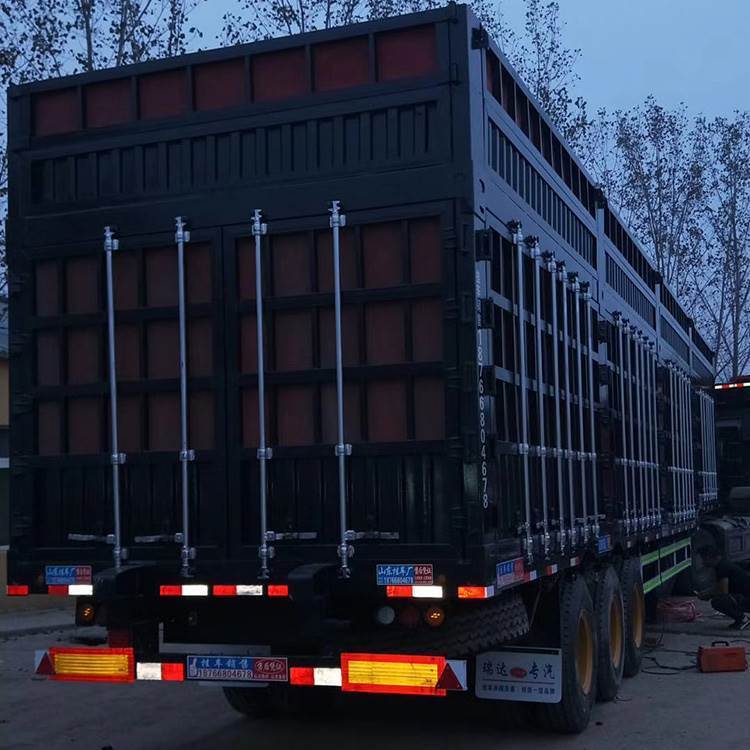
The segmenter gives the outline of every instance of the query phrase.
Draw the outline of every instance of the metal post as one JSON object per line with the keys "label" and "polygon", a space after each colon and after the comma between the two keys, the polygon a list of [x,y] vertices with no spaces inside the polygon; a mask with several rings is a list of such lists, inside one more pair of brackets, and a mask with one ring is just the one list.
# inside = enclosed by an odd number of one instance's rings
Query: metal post
{"label": "metal post", "polygon": [[659,462],[657,438],[658,431],[657,418],[657,395],[656,386],[657,356],[655,344],[651,341],[650,346],[650,376],[651,394],[650,405],[652,418],[651,421],[651,452],[653,489],[656,511],[656,517],[655,521],[657,525],[661,526],[662,521],[661,500],[659,476]]}
{"label": "metal post", "polygon": [[687,448],[687,468],[688,472],[687,477],[688,482],[690,519],[695,518],[696,514],[695,489],[694,454],[693,429],[692,406],[692,386],[689,374],[685,375],[685,383],[687,407],[687,428],[686,432]]}
{"label": "metal post", "polygon": [[649,511],[646,493],[645,472],[644,410],[645,382],[643,375],[642,340],[642,335],[640,331],[636,331],[633,336],[635,345],[636,368],[636,392],[637,400],[636,405],[638,428],[637,434],[638,456],[638,472],[640,491],[641,520],[643,527],[647,525]]}
{"label": "metal post", "polygon": [[587,324],[587,349],[589,408],[590,456],[593,507],[593,532],[595,537],[599,537],[599,517],[596,436],[595,397],[594,369],[593,360],[594,356],[593,351],[593,313],[592,296],[588,282],[585,287],[583,296],[586,304]]}
{"label": "metal post", "polygon": [[267,232],[267,225],[262,222],[262,213],[260,209],[254,209],[251,227],[254,245],[256,309],[258,396],[259,446],[256,454],[259,464],[260,531],[259,557],[261,561],[260,578],[269,578],[269,560],[274,554],[274,548],[269,545],[267,513],[267,462],[272,456],[272,450],[266,446],[265,400],[264,335],[262,277],[262,238]]}
{"label": "metal post", "polygon": [[624,340],[623,329],[625,324],[620,313],[614,315],[618,331],[619,375],[620,395],[621,434],[622,444],[622,456],[621,460],[624,492],[625,510],[625,527],[626,533],[630,532],[631,523],[629,503],[628,460],[628,448],[625,407],[625,385],[624,364],[625,360],[624,349]]}
{"label": "metal post", "polygon": [[584,417],[583,381],[582,370],[582,345],[580,319],[580,300],[581,292],[577,274],[569,274],[570,284],[574,297],[575,330],[576,342],[576,378],[578,395],[578,418],[579,434],[578,457],[580,469],[582,508],[582,515],[581,519],[583,527],[584,543],[588,542],[589,530],[587,492]]}
{"label": "metal post", "polygon": [[178,277],[179,333],[180,416],[180,450],[179,457],[181,469],[182,519],[181,574],[186,577],[190,575],[190,561],[195,559],[195,549],[190,547],[188,463],[195,459],[194,451],[188,448],[188,418],[186,321],[185,268],[184,248],[185,243],[190,241],[190,235],[182,216],[177,216],[176,221],[175,241],[177,245]]}
{"label": "metal post", "polygon": [[553,360],[553,378],[555,426],[555,439],[554,454],[556,462],[557,495],[559,522],[560,546],[560,552],[565,553],[567,535],[565,527],[564,508],[563,475],[560,400],[559,344],[559,333],[557,291],[558,286],[557,273],[557,267],[553,254],[548,252],[544,254],[547,269],[550,273],[551,319],[553,344],[552,348]]}
{"label": "metal post", "polygon": [[104,230],[104,244],[106,263],[107,308],[108,340],[108,368],[110,399],[110,425],[111,429],[110,456],[113,494],[113,508],[114,524],[113,555],[115,568],[119,569],[127,553],[122,547],[121,530],[121,508],[119,466],[125,462],[125,454],[119,453],[118,430],[118,415],[117,392],[115,335],[113,277],[113,265],[112,256],[113,252],[119,249],[119,241],[114,238],[111,226],[106,226]]}
{"label": "metal post", "polygon": [[534,280],[535,344],[537,403],[538,412],[539,434],[540,477],[542,491],[543,513],[543,540],[545,557],[549,557],[550,545],[547,487],[547,460],[545,410],[545,401],[542,352],[543,352],[543,339],[541,305],[540,267],[542,260],[538,240],[529,243],[529,239],[527,238],[532,258],[534,262]]}
{"label": "metal post", "polygon": [[524,294],[525,290],[524,275],[524,258],[522,237],[520,224],[517,224],[512,236],[517,250],[517,300],[518,326],[518,356],[520,409],[521,413],[519,451],[522,463],[524,503],[526,520],[525,525],[525,538],[526,554],[529,564],[533,562],[534,557],[530,493],[528,419],[528,399],[527,384]]}
{"label": "metal post", "polygon": [[331,200],[329,224],[332,230],[333,262],[335,316],[337,406],[337,444],[334,451],[338,459],[339,500],[340,539],[338,549],[338,555],[340,559],[340,577],[348,578],[351,574],[348,560],[355,550],[348,542],[352,535],[347,528],[347,492],[345,459],[347,455],[351,455],[351,445],[344,443],[344,421],[343,410],[344,404],[343,377],[342,330],[340,266],[340,228],[346,225],[346,216],[340,212],[340,200]]}
{"label": "metal post", "polygon": [[565,452],[567,463],[568,477],[569,517],[570,531],[569,535],[571,548],[577,543],[577,539],[575,523],[576,518],[573,485],[573,463],[571,411],[571,401],[569,355],[569,332],[568,309],[568,276],[564,260],[558,263],[558,272],[562,290],[563,350],[564,381],[566,416],[566,448]]}
{"label": "metal post", "polygon": [[634,441],[635,425],[633,419],[633,383],[631,361],[631,349],[630,340],[634,329],[626,323],[625,329],[626,359],[628,406],[629,438],[629,454],[630,458],[628,462],[630,479],[630,483],[633,493],[633,514],[636,530],[640,530],[642,520],[637,514],[639,505],[639,501],[636,497],[636,480],[635,476],[636,458]]}
{"label": "metal post", "polygon": [[677,520],[679,516],[679,497],[677,477],[677,454],[676,441],[677,435],[676,412],[676,396],[674,384],[674,371],[672,363],[667,363],[669,375],[669,392],[670,414],[670,436],[671,450],[670,457],[671,465],[669,468],[672,480],[672,510],[673,520]]}

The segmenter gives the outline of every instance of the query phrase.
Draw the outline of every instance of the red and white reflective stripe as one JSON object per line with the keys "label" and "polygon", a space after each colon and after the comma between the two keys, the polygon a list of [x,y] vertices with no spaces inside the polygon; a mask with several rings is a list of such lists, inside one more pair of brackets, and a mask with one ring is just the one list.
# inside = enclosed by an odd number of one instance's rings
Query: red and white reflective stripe
{"label": "red and white reflective stripe", "polygon": [[[265,588],[260,584],[212,584],[210,593],[208,584],[164,584],[159,587],[160,596],[174,597],[185,596],[209,596],[209,593],[216,597],[253,596],[262,596]],[[268,585],[268,596],[284,597],[289,596],[288,585]]]}
{"label": "red and white reflective stripe", "polygon": [[6,592],[7,596],[25,596],[29,595],[29,585],[8,584],[6,587]]}
{"label": "red and white reflective stripe", "polygon": [[140,662],[136,664],[136,679],[150,681],[184,681],[184,663],[152,663]]}
{"label": "red and white reflective stripe", "polygon": [[574,557],[570,559],[570,566],[573,567],[580,565],[581,561],[581,557]]}
{"label": "red and white reflective stripe", "polygon": [[386,586],[386,596],[390,598],[414,598],[437,599],[443,598],[443,587],[435,585],[400,585],[398,586]]}
{"label": "red and white reflective stripe", "polygon": [[553,564],[546,566],[544,575],[547,576],[556,574],[558,571],[558,565],[556,564]]}
{"label": "red and white reflective stripe", "polygon": [[342,675],[341,668],[323,667],[290,667],[290,684],[298,686],[311,686],[342,687]]}
{"label": "red and white reflective stripe", "polygon": [[750,381],[748,382],[729,383],[719,384],[715,384],[714,387],[717,390],[730,389],[750,387]]}
{"label": "red and white reflective stripe", "polygon": [[71,584],[69,585],[48,585],[47,590],[48,595],[55,596],[93,596],[93,584]]}
{"label": "red and white reflective stripe", "polygon": [[492,598],[495,594],[495,588],[494,584],[489,586],[459,586],[457,593],[459,599],[483,599]]}

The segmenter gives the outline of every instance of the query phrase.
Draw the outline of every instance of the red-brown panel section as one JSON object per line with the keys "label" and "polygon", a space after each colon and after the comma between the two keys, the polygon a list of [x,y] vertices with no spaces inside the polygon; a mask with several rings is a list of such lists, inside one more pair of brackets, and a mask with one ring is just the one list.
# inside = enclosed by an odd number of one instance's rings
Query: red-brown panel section
{"label": "red-brown panel section", "polygon": [[147,339],[147,376],[152,379],[179,378],[179,337],[178,322],[174,321],[156,321],[148,323],[146,331]]}
{"label": "red-brown panel section", "polygon": [[296,233],[277,236],[273,238],[272,243],[274,294],[278,296],[286,296],[309,293],[311,289],[311,273],[309,237],[306,233]]}
{"label": "red-brown panel section", "polygon": [[[361,409],[361,389],[358,383],[345,383],[344,388],[344,419],[345,441],[350,442],[360,442],[362,438]],[[337,401],[335,384],[329,383],[321,386],[322,432],[322,443],[337,444]]]}
{"label": "red-brown panel section", "polygon": [[[359,317],[357,307],[344,305],[342,309],[342,349],[344,366],[355,366],[360,364],[359,325]],[[319,325],[320,353],[320,367],[325,368],[334,368],[336,363],[334,312],[333,308],[324,308],[320,310]]]}
{"label": "red-brown panel section", "polygon": [[[346,228],[341,231],[340,238],[340,262],[341,286],[343,290],[356,289],[359,285],[357,276],[357,265],[356,236],[353,228]],[[334,287],[332,270],[333,266],[332,241],[330,232],[319,232],[316,239],[317,249],[318,283],[318,291],[323,292],[333,291]]]}
{"label": "red-brown panel section", "polygon": [[139,93],[139,113],[141,119],[153,119],[181,115],[188,111],[188,96],[186,70],[182,68],[174,70],[166,71],[141,76],[138,83]]}
{"label": "red-brown panel section", "polygon": [[99,311],[99,286],[100,258],[92,256],[70,258],[66,264],[66,298],[67,312],[71,314],[86,313],[94,313]]}
{"label": "red-brown panel section", "polygon": [[178,306],[177,258],[175,248],[155,248],[147,250],[145,254],[146,280],[146,303],[148,307]]}
{"label": "red-brown panel section", "polygon": [[[185,260],[186,266],[185,272],[186,276],[186,297],[188,304],[198,304],[211,302],[212,296],[212,281],[211,248],[208,243],[192,244],[186,246]],[[176,249],[175,252],[175,266],[176,270]]]}
{"label": "red-brown panel section", "polygon": [[[257,388],[250,387],[242,391],[242,420],[243,446],[251,448],[259,446],[258,413],[258,395]],[[271,409],[270,411],[271,397],[267,390],[266,395],[266,443],[270,442],[270,421]]]}
{"label": "red-brown panel section", "polygon": [[37,385],[42,386],[55,386],[61,383],[60,363],[60,334],[56,331],[39,331],[36,336],[37,356]]}
{"label": "red-brown panel section", "polygon": [[252,89],[254,101],[277,100],[309,93],[309,84],[304,47],[282,51],[269,53],[255,56],[252,60]]}
{"label": "red-brown panel section", "polygon": [[411,221],[409,226],[410,240],[411,277],[412,283],[436,283],[442,281],[442,245],[440,223],[437,217],[415,220]]}
{"label": "red-brown panel section", "polygon": [[133,119],[131,96],[131,79],[124,78],[122,79],[102,82],[89,85],[84,88],[85,114],[85,126],[91,128],[109,126],[128,122]]}
{"label": "red-brown panel section", "polygon": [[210,376],[213,371],[213,354],[212,319],[202,318],[189,321],[188,326],[188,376],[193,377]]}
{"label": "red-brown panel section", "polygon": [[127,381],[137,380],[141,378],[141,353],[138,326],[129,324],[116,325],[115,337],[116,353],[116,364],[118,380]]}
{"label": "red-brown panel section", "polygon": [[40,316],[51,316],[58,315],[60,311],[60,298],[59,289],[58,266],[57,262],[53,261],[44,261],[37,263],[35,271],[36,283],[36,314]]}
{"label": "red-brown panel section", "polygon": [[169,451],[179,449],[180,440],[179,399],[176,393],[158,394],[153,394],[148,397],[149,451]]}
{"label": "red-brown panel section", "polygon": [[278,443],[283,446],[302,445],[311,445],[314,441],[314,390],[311,385],[293,386],[279,386],[277,392],[277,423]]}
{"label": "red-brown panel section", "polygon": [[102,401],[97,398],[75,398],[68,401],[68,412],[67,416],[68,428],[68,453],[73,454],[95,454],[103,451],[102,434]]}
{"label": "red-brown panel section", "polygon": [[369,288],[378,288],[394,286],[402,283],[404,279],[404,258],[401,225],[398,221],[379,224],[367,225],[362,228],[363,258],[365,286]]}
{"label": "red-brown panel section", "polygon": [[312,368],[312,313],[308,310],[282,311],[275,313],[275,334],[274,338],[275,352],[275,369],[279,371],[289,371],[304,370]]}
{"label": "red-brown panel section", "polygon": [[214,397],[212,392],[204,391],[190,393],[189,404],[189,444],[192,449],[199,450],[211,450],[214,446],[214,435],[215,431],[214,416]]}
{"label": "red-brown panel section", "polygon": [[124,453],[139,452],[143,450],[142,438],[142,396],[119,396],[118,401],[118,429],[119,447]]}
{"label": "red-brown panel section", "polygon": [[376,36],[377,77],[379,81],[388,81],[397,79],[418,77],[433,74],[438,68],[436,35],[434,24],[384,32]]}
{"label": "red-brown panel section", "polygon": [[79,122],[78,96],[76,89],[71,88],[41,93],[33,97],[33,107],[34,133],[37,137],[74,131],[80,127]]}
{"label": "red-brown panel section", "polygon": [[[255,267],[254,242],[249,238],[242,238],[237,240],[236,245],[238,292],[240,300],[255,300]],[[262,260],[266,260],[265,255]]]}
{"label": "red-brown panel section", "polygon": [[119,251],[113,255],[113,280],[115,309],[120,310],[127,310],[139,308],[139,287],[138,258],[134,252]]}
{"label": "red-brown panel section", "polygon": [[440,300],[434,299],[426,299],[413,302],[412,307],[412,349],[414,361],[426,362],[443,361],[443,329],[442,306]]}
{"label": "red-brown panel section", "polygon": [[315,45],[313,49],[314,85],[316,91],[325,91],[334,90],[366,84],[369,80],[369,46],[367,37],[357,37],[339,41]]}
{"label": "red-brown panel section", "polygon": [[100,329],[89,327],[85,328],[74,328],[69,330],[67,343],[68,363],[67,382],[73,385],[97,382],[100,378]]}
{"label": "red-brown panel section", "polygon": [[419,378],[415,380],[414,391],[415,435],[416,440],[442,440],[445,436],[445,398],[443,381],[438,378]]}
{"label": "red-brown panel section", "polygon": [[367,305],[365,310],[367,353],[367,365],[391,364],[403,362],[406,358],[405,351],[404,305],[400,302],[386,302]]}
{"label": "red-brown panel section", "polygon": [[56,401],[43,401],[38,403],[37,418],[38,453],[43,456],[52,455],[58,455],[62,453],[61,438],[61,404]]}
{"label": "red-brown panel section", "polygon": [[405,441],[407,437],[406,396],[406,384],[400,380],[386,380],[368,382],[367,393],[368,436],[370,442],[390,442]]}
{"label": "red-brown panel section", "polygon": [[235,106],[241,104],[245,101],[245,67],[243,58],[235,59],[194,66],[193,71],[195,106],[196,110],[209,110]]}

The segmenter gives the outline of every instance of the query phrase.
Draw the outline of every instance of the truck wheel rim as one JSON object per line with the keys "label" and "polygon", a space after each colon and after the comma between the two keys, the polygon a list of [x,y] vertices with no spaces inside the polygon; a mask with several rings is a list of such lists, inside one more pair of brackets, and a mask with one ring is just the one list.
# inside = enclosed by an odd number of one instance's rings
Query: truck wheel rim
{"label": "truck wheel rim", "polygon": [[610,608],[609,629],[610,659],[614,668],[618,669],[622,659],[623,647],[622,606],[620,598],[617,595],[613,596]]}
{"label": "truck wheel rim", "polygon": [[576,642],[576,667],[578,682],[580,688],[584,694],[588,695],[591,691],[593,680],[593,638],[591,624],[587,612],[581,611],[579,615]]}
{"label": "truck wheel rim", "polygon": [[645,609],[642,590],[638,584],[634,584],[632,598],[633,602],[632,611],[632,621],[633,641],[636,648],[640,649],[643,643],[644,621],[644,611]]}

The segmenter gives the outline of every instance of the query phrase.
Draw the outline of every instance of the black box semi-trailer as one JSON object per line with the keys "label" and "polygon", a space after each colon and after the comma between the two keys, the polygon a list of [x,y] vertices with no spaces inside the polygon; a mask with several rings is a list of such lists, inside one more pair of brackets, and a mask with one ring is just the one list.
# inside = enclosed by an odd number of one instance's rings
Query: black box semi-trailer
{"label": "black box semi-trailer", "polygon": [[581,730],[596,698],[612,699],[622,675],[637,672],[643,640],[643,596],[691,564],[690,535],[701,511],[716,501],[710,392],[713,353],[471,11],[455,4],[436,11],[16,87],[9,91],[10,216],[8,221],[12,416],[9,593],[78,595],[78,620],[107,625],[111,649],[50,649],[37,668],[59,679],[159,679],[216,681],[239,710],[257,715],[303,684],[353,691],[440,695],[465,691],[480,698],[537,702],[552,728]]}

